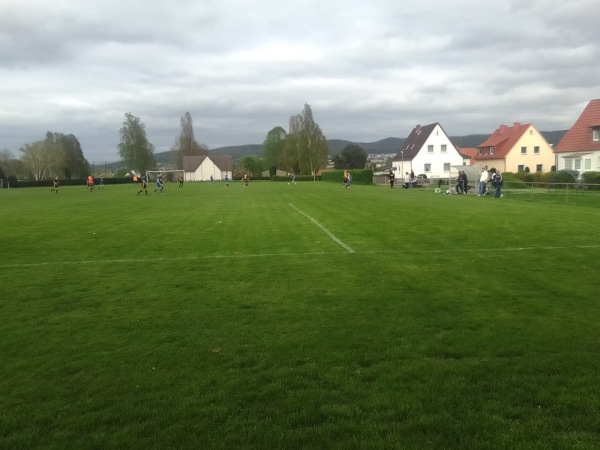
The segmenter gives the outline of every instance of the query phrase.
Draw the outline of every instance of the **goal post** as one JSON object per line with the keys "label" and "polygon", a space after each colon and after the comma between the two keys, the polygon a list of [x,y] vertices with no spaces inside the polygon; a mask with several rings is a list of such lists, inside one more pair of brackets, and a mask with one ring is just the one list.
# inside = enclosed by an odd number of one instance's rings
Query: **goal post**
{"label": "goal post", "polygon": [[160,173],[164,182],[171,181],[179,182],[180,178],[184,180],[185,171],[181,169],[168,169],[164,170],[152,170],[146,171],[146,180],[148,184],[155,183]]}

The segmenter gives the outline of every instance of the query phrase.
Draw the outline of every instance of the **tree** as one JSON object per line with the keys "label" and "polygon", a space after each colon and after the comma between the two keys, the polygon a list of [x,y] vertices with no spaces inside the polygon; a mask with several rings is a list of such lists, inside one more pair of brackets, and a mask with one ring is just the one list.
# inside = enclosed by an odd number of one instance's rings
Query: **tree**
{"label": "tree", "polygon": [[310,105],[305,104],[302,116],[303,120],[303,143],[305,147],[300,160],[301,169],[302,173],[308,173],[315,176],[317,171],[322,167],[326,166],[328,159],[329,151],[327,141],[318,124],[315,123]]}
{"label": "tree", "polygon": [[283,165],[283,160],[286,138],[287,136],[285,131],[282,127],[278,126],[269,131],[263,143],[263,156],[268,166],[275,166],[278,168],[285,168]]}
{"label": "tree", "polygon": [[14,155],[7,149],[2,149],[0,152],[0,178],[5,179],[11,172],[11,167],[12,163],[10,162],[14,159]]}
{"label": "tree", "polygon": [[241,164],[251,173],[253,177],[260,177],[262,173],[262,160],[256,158],[252,156],[247,156],[242,159]]}
{"label": "tree", "polygon": [[25,167],[34,180],[41,180],[55,177],[59,175],[59,171],[64,159],[64,153],[61,146],[52,142],[42,141],[38,141],[31,144],[27,144],[19,150],[23,153],[21,159]]}
{"label": "tree", "polygon": [[208,154],[208,148],[204,145],[199,143],[195,140],[191,115],[188,111],[187,111],[181,119],[181,128],[180,133],[176,139],[176,143],[171,149],[175,157],[176,164],[178,169],[183,169],[183,156],[204,155]]}
{"label": "tree", "polygon": [[139,118],[130,113],[125,113],[125,120],[121,129],[120,128],[121,141],[118,147],[120,156],[123,162],[127,164],[128,168],[134,170],[140,174],[155,167],[154,152],[154,146],[148,141],[144,125]]}
{"label": "tree", "polygon": [[66,135],[62,133],[54,133],[48,131],[45,139],[47,143],[59,146],[62,150],[64,158],[62,164],[62,173],[58,175],[67,179],[76,178],[84,178],[89,174],[90,168],[89,163],[85,158],[82,151],[81,146],[77,138],[72,134]]}
{"label": "tree", "polygon": [[284,149],[284,162],[297,174],[310,174],[315,176],[317,171],[327,164],[329,152],[327,141],[318,124],[315,123],[310,105],[305,104],[304,109],[301,115],[292,116],[290,119],[290,126]]}
{"label": "tree", "polygon": [[344,148],[339,156],[334,157],[334,165],[336,169],[364,169],[367,161],[367,154],[363,148],[355,144],[347,144]]}

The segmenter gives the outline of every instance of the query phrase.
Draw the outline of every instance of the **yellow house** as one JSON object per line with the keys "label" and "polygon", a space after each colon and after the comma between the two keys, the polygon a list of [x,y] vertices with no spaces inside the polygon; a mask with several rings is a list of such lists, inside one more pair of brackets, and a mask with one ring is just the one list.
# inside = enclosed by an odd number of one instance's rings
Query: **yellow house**
{"label": "yellow house", "polygon": [[524,171],[537,172],[546,172],[550,171],[555,162],[555,156],[552,148],[538,130],[531,124],[522,124],[515,122],[513,126],[502,125],[484,142],[477,147],[477,152],[471,164],[486,165],[502,172],[520,172]]}

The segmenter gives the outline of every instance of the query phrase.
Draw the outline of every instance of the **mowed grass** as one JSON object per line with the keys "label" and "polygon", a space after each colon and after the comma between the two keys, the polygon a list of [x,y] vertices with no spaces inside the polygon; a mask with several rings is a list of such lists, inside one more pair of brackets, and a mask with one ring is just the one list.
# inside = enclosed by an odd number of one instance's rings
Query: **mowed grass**
{"label": "mowed grass", "polygon": [[0,448],[98,449],[137,448],[314,448],[365,449],[426,448],[597,448],[600,438],[598,375],[600,371],[600,303],[598,299],[600,208],[526,201],[526,196],[507,196],[503,199],[437,195],[427,190],[406,190],[356,185],[344,190],[339,184],[253,182],[247,189],[235,181],[227,191],[222,184],[167,184],[165,193],[137,197],[137,186],[107,186],[105,191],[86,192],[84,186],[62,188],[57,195],[43,188],[0,190]]}

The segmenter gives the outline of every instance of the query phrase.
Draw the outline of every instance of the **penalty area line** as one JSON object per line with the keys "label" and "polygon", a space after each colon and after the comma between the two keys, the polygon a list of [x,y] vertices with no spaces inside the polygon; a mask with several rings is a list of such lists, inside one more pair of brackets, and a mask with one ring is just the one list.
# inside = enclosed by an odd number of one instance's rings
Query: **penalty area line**
{"label": "penalty area line", "polygon": [[335,242],[341,246],[350,253],[355,253],[355,251],[350,247],[339,239],[332,233],[317,221],[313,218],[302,211],[292,204],[288,202],[288,205],[304,216],[312,222],[317,226],[324,232]]}

